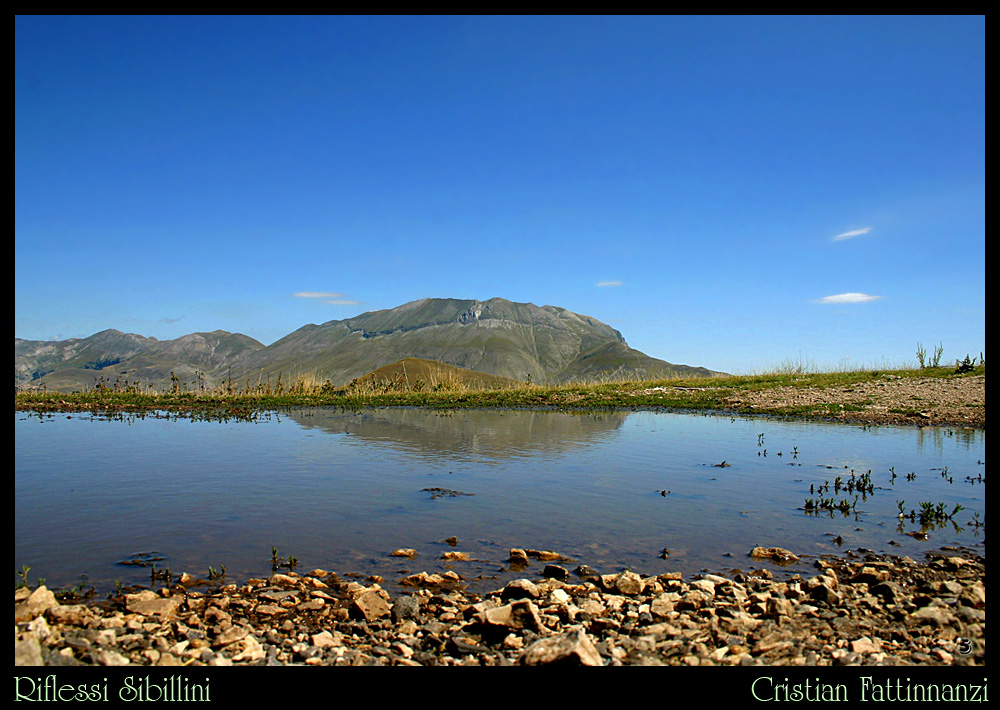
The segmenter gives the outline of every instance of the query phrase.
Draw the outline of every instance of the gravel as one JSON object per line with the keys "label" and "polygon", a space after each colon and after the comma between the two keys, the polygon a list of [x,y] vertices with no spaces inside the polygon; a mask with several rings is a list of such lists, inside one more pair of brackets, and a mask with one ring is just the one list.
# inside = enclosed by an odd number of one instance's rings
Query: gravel
{"label": "gravel", "polygon": [[284,574],[211,588],[176,585],[158,590],[132,588],[102,603],[62,603],[45,587],[15,590],[15,666],[139,665],[143,666],[432,665],[682,665],[781,665],[814,666],[985,665],[985,558],[960,550],[941,551],[920,562],[904,557],[882,556],[859,550],[838,558],[816,560],[815,574],[777,579],[766,569],[702,575],[686,581],[679,572],[647,577],[630,571],[592,576],[584,566],[573,574],[519,579],[483,596],[465,592],[458,578],[436,575],[414,576],[412,592],[393,597],[378,585],[339,580],[338,575],[319,569],[304,575]]}

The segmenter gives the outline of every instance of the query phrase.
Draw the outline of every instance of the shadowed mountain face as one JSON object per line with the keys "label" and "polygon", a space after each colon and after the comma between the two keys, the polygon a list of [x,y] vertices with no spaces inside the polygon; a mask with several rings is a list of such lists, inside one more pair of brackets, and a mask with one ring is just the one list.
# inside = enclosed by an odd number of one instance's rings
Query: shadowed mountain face
{"label": "shadowed mountain face", "polygon": [[59,391],[95,386],[95,369],[106,370],[105,381],[121,376],[161,389],[171,386],[171,371],[190,389],[192,378],[209,385],[232,379],[237,385],[282,377],[286,382],[305,376],[338,386],[407,357],[419,358],[517,380],[539,383],[594,379],[611,376],[705,376],[713,374],[709,369],[670,364],[628,347],[621,333],[600,321],[553,306],[543,307],[496,298],[488,300],[425,299],[343,320],[304,326],[267,347],[246,336],[218,331],[163,341],[108,330],[88,338],[56,342],[15,340],[15,386],[31,383]]}

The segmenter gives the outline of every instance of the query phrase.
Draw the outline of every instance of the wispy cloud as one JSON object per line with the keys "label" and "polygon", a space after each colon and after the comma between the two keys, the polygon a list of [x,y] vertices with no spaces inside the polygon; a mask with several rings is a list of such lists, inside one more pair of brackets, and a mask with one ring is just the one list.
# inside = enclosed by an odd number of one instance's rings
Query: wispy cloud
{"label": "wispy cloud", "polygon": [[345,294],[329,292],[312,292],[304,291],[302,292],[298,292],[294,294],[295,297],[304,298],[334,298],[332,299],[342,298]]}
{"label": "wispy cloud", "polygon": [[870,227],[864,227],[864,228],[848,231],[834,236],[832,240],[835,241],[846,240],[869,233],[872,228]]}
{"label": "wispy cloud", "polygon": [[187,316],[182,316],[174,318],[166,317],[161,318],[159,322],[165,324],[173,324],[178,322],[182,320]]}
{"label": "wispy cloud", "polygon": [[882,296],[871,295],[862,293],[846,293],[822,297],[814,302],[826,304],[855,303],[861,303],[881,299]]}
{"label": "wispy cloud", "polygon": [[596,283],[596,286],[601,287],[616,287],[622,285],[622,281],[604,281]]}
{"label": "wispy cloud", "polygon": [[330,292],[317,292],[303,291],[293,294],[298,298],[323,299],[323,303],[331,305],[363,305],[364,302],[351,299],[342,293]]}

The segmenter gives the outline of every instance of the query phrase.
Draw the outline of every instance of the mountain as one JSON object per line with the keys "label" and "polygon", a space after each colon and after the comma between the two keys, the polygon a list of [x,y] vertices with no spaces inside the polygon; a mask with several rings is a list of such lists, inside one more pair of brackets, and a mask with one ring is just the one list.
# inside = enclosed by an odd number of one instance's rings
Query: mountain
{"label": "mountain", "polygon": [[225,377],[229,368],[243,361],[249,353],[264,348],[263,344],[248,336],[219,330],[208,333],[194,333],[172,340],[164,341],[110,329],[88,337],[57,341],[32,341],[15,338],[15,388],[31,385],[42,386],[54,391],[68,391],[89,389],[102,381],[112,387],[116,381],[152,386],[161,390],[168,388],[175,376],[182,383],[197,383],[199,373],[204,373],[206,383],[213,383]]}
{"label": "mountain", "polygon": [[525,382],[560,382],[618,375],[652,376],[656,374],[698,376],[714,374],[708,369],[676,365],[653,358],[629,347],[620,332],[595,319],[556,307],[513,302],[497,297],[486,301],[451,299],[422,299],[391,309],[365,313],[352,318],[303,327],[248,357],[242,377],[287,376],[310,375],[339,385],[406,357],[431,360]]}
{"label": "mountain", "polygon": [[100,376],[113,383],[118,376],[163,390],[171,385],[171,371],[189,390],[194,382],[211,385],[231,378],[238,385],[283,377],[287,382],[303,376],[339,386],[406,358],[428,360],[522,382],[554,383],[614,376],[705,376],[716,374],[705,368],[671,364],[628,347],[621,333],[596,319],[553,306],[539,306],[496,298],[484,301],[428,298],[408,303],[395,308],[365,313],[352,318],[304,326],[266,347],[247,336],[220,331],[193,334],[167,342],[111,330],[87,338],[53,342],[15,340],[15,387],[31,383],[59,391],[92,387]]}

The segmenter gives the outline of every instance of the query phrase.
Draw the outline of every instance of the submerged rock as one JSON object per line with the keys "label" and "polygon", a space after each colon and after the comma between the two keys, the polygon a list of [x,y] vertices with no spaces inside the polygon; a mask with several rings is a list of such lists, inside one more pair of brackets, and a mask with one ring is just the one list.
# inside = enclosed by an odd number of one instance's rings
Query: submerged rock
{"label": "submerged rock", "polygon": [[779,564],[786,563],[793,563],[799,561],[799,557],[788,550],[778,547],[761,547],[759,546],[752,549],[749,553],[751,557],[758,559],[766,559]]}

